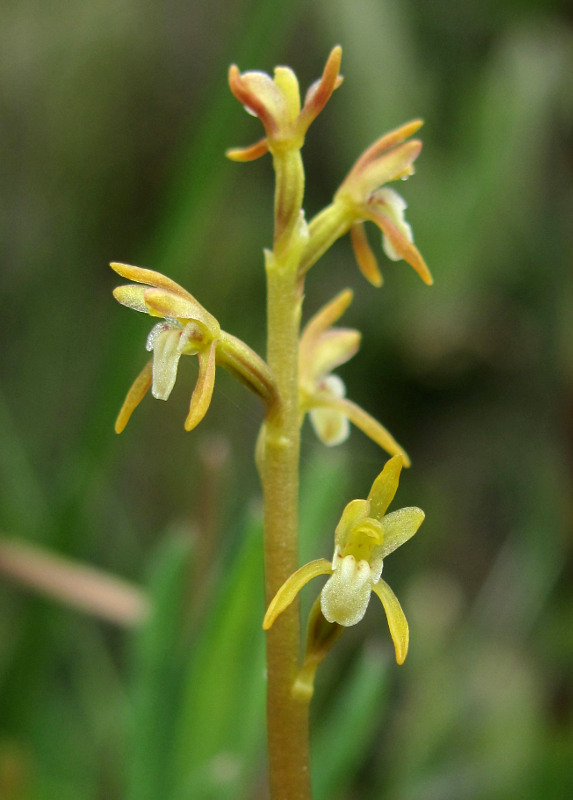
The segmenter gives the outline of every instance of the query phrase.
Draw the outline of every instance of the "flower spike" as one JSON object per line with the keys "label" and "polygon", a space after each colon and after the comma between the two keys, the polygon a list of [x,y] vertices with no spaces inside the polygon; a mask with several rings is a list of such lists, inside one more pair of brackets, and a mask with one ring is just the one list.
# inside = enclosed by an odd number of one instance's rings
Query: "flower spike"
{"label": "flower spike", "polygon": [[321,611],[326,621],[346,627],[356,624],[364,617],[372,591],[381,599],[386,615],[398,665],[406,659],[409,642],[408,624],[399,602],[388,584],[381,579],[384,558],[414,535],[424,520],[424,512],[417,507],[404,508],[386,515],[386,510],[396,492],[404,459],[398,454],[389,460],[373,484],[368,499],[351,501],[345,508],[335,532],[335,547],[332,563],[323,558],[310,562],[291,575],[278,591],[268,607],[262,626],[267,631],[277,618],[293,601],[303,586],[315,577],[325,574],[330,575],[320,594]]}
{"label": "flower spike", "polygon": [[410,466],[410,460],[403,449],[383,426],[360,407],[345,397],[346,391],[343,381],[331,372],[350,359],[358,351],[361,336],[358,330],[331,327],[342,315],[352,301],[352,292],[348,289],[340,293],[308,322],[301,336],[299,347],[299,367],[300,407],[301,419],[307,412],[317,436],[327,445],[332,446],[346,441],[350,432],[349,421],[355,425],[380,446],[392,455],[401,454],[406,466]]}

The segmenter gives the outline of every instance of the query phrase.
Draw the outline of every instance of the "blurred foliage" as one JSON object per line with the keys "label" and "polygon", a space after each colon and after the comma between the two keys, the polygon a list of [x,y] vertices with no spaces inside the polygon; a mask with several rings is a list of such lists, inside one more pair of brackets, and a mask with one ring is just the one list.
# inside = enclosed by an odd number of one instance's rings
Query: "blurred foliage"
{"label": "blurred foliage", "polygon": [[[3,800],[265,798],[261,550],[257,476],[251,459],[261,408],[226,376],[219,377],[215,401],[198,432],[182,432],[194,366],[186,364],[168,406],[146,400],[119,439],[111,431],[123,394],[143,364],[146,323],[112,303],[110,260],[161,269],[180,281],[230,330],[260,350],[264,340],[262,248],[270,243],[272,182],[268,159],[245,166],[225,162],[224,148],[251,142],[259,133],[225,87],[227,64],[270,70],[278,62],[294,66],[304,88],[318,76],[331,45],[342,43],[344,83],[311,131],[305,148],[308,216],[324,206],[358,154],[382,132],[416,115],[426,118],[417,176],[403,187],[416,240],[437,281],[429,291],[406,265],[384,262],[385,287],[375,292],[358,276],[346,238],[308,275],[306,316],[348,284],[356,291],[345,321],[365,333],[361,353],[341,370],[351,397],[385,422],[412,455],[413,467],[401,482],[400,505],[419,504],[428,514],[420,534],[388,567],[411,624],[411,652],[403,668],[394,667],[383,612],[373,604],[363,624],[347,632],[320,670],[313,714],[316,800],[570,798],[573,794],[573,643],[571,530],[572,414],[573,15],[566,0],[352,0],[200,2],[5,0],[0,11],[2,283],[0,418],[0,530],[146,585],[155,609],[143,628],[129,632],[81,615],[3,581],[0,585],[0,796]],[[381,453],[358,433],[339,452],[321,451],[303,429],[302,561],[331,554],[333,527],[346,500],[361,496],[381,467]]]}

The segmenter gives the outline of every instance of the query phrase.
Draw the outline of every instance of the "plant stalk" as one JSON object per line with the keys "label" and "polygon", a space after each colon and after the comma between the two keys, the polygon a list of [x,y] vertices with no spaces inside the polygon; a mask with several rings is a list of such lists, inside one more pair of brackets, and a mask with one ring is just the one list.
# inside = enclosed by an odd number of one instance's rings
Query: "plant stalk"
{"label": "plant stalk", "polygon": [[[288,169],[275,169],[277,175],[275,222],[281,232],[275,238],[275,251],[267,256],[268,362],[277,384],[280,400],[271,407],[264,428],[260,463],[265,505],[265,589],[267,604],[282,584],[298,567],[298,495],[300,427],[298,404],[298,349],[302,296],[297,274],[302,247],[292,240],[290,245],[284,234],[293,231],[300,214],[304,176],[298,150],[295,159],[290,152]],[[267,726],[271,800],[311,800],[309,757],[308,701],[293,696],[292,690],[299,668],[300,627],[298,603],[293,603],[267,633]],[[296,198],[286,209],[280,198]],[[287,189],[281,184],[286,172],[289,185]],[[300,181],[301,191],[292,189]]]}

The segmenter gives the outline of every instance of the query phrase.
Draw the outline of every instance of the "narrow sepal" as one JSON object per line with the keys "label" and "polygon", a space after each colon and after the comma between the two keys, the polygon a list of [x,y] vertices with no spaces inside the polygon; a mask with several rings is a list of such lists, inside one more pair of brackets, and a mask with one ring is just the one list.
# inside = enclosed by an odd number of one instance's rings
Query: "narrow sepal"
{"label": "narrow sepal", "polygon": [[300,113],[301,107],[299,82],[294,72],[291,68],[283,66],[277,66],[274,70],[273,82],[283,97],[286,115],[289,122],[294,122]]}
{"label": "narrow sepal", "polygon": [[269,605],[263,621],[263,629],[268,630],[273,624],[276,619],[293,601],[302,588],[311,580],[319,575],[332,573],[331,563],[325,559],[321,558],[310,562],[300,568],[287,579],[277,592]]}
{"label": "narrow sepal", "polygon": [[[341,328],[333,328],[323,333],[313,344],[306,347],[307,340],[301,339],[300,348],[300,357],[301,379],[316,381],[318,386],[322,385],[322,376],[329,376],[332,371],[352,358],[357,352],[360,346],[361,338],[361,333],[355,329]],[[339,396],[344,396],[345,390],[340,393],[334,392]]]}
{"label": "narrow sepal", "polygon": [[198,379],[191,400],[189,412],[184,426],[187,431],[191,431],[201,422],[205,415],[210,404],[213,392],[215,379],[215,362],[216,342],[213,341],[208,351],[205,350],[198,354],[199,366],[199,372]]}
{"label": "narrow sepal", "polygon": [[310,87],[306,94],[304,105],[300,115],[299,122],[305,131],[326,105],[335,89],[339,87],[343,80],[339,73],[342,54],[342,48],[338,45],[331,50],[328,58],[321,78]]}
{"label": "narrow sepal", "polygon": [[325,393],[315,395],[312,404],[313,408],[323,407],[339,411],[345,416],[357,427],[383,449],[392,455],[401,455],[404,461],[404,466],[410,466],[410,459],[405,451],[384,426],[358,405],[346,398],[337,398]]}
{"label": "narrow sepal", "polygon": [[366,197],[384,184],[412,175],[414,170],[412,165],[421,152],[422,142],[418,140],[412,140],[401,144],[377,158],[371,159],[366,162],[360,162],[360,168],[356,164],[346,179],[339,190],[340,194],[348,194],[358,203],[363,202]]}
{"label": "narrow sepal", "polygon": [[244,162],[254,161],[269,152],[268,139],[264,137],[250,146],[234,148],[228,148],[225,154],[231,161]]}
{"label": "narrow sepal", "polygon": [[266,73],[255,71],[241,73],[236,65],[231,65],[229,72],[229,86],[234,95],[249,111],[260,119],[268,136],[277,132],[276,114],[280,115],[284,101],[273,81]]}
{"label": "narrow sepal", "polygon": [[174,281],[162,274],[155,271],[121,263],[113,262],[109,266],[119,275],[137,283],[147,284],[154,287],[161,288],[172,291],[181,296],[188,297],[190,296],[186,290]]}
{"label": "narrow sepal", "polygon": [[382,286],[383,282],[383,278],[379,268],[377,260],[368,242],[364,224],[360,221],[350,227],[351,242],[358,267],[364,276],[370,283],[376,287]]}
{"label": "narrow sepal", "polygon": [[338,294],[309,320],[304,329],[301,339],[301,349],[307,347],[338,320],[343,314],[352,302],[353,297],[353,293],[351,289],[345,289]]}
{"label": "narrow sepal", "polygon": [[407,655],[409,643],[409,627],[406,618],[399,602],[393,591],[385,581],[381,579],[379,582],[372,587],[372,591],[377,594],[383,605],[387,619],[391,636],[394,644],[396,660],[399,666],[403,663]]}
{"label": "narrow sepal", "polygon": [[357,172],[361,171],[378,158],[386,151],[407,139],[419,130],[423,124],[423,120],[416,119],[393,130],[384,135],[374,142],[362,155],[355,164],[352,171]]}
{"label": "narrow sepal", "polygon": [[189,320],[193,320],[203,324],[212,336],[216,336],[220,329],[217,320],[191,295],[187,293],[183,296],[158,288],[145,289],[145,300],[151,316]]}
{"label": "narrow sepal", "polygon": [[401,471],[404,464],[403,457],[397,455],[387,461],[384,467],[373,483],[368,498],[371,504],[371,513],[374,518],[381,519],[394,498],[398,488]]}
{"label": "narrow sepal", "polygon": [[124,430],[133,412],[150,388],[152,383],[152,375],[153,359],[150,359],[133,383],[128,392],[115,423],[115,432],[119,434]]}
{"label": "narrow sepal", "polygon": [[379,227],[383,234],[387,237],[396,253],[409,264],[413,267],[423,281],[428,285],[433,285],[433,278],[422,256],[416,247],[389,217],[381,210],[371,205],[366,216]]}

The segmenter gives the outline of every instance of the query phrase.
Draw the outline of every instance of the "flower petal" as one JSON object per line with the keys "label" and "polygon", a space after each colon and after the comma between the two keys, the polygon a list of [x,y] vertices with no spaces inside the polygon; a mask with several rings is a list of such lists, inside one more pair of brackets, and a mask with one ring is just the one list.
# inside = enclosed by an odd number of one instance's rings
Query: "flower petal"
{"label": "flower petal", "polygon": [[388,151],[376,159],[366,162],[360,161],[360,167],[355,165],[342,184],[335,196],[348,197],[357,205],[366,203],[370,195],[385,184],[408,176],[413,173],[412,165],[422,149],[422,143],[418,140],[412,140],[399,145],[393,149]]}
{"label": "flower petal", "polygon": [[152,338],[153,356],[153,371],[152,394],[156,399],[167,400],[173,388],[176,379],[178,364],[181,354],[178,347],[181,332],[179,328],[166,327],[163,331],[159,330]]}
{"label": "flower petal", "polygon": [[378,265],[377,260],[369,244],[366,236],[365,227],[361,221],[352,225],[350,229],[351,241],[355,257],[360,270],[366,279],[374,286],[379,287],[383,285],[383,278]]}
{"label": "flower petal", "polygon": [[225,152],[226,157],[233,161],[242,162],[246,162],[255,160],[266,154],[269,150],[268,141],[266,137],[264,137],[252,145],[240,148],[230,148]]}
{"label": "flower petal", "polygon": [[[399,230],[406,238],[409,242],[413,243],[413,235],[411,227],[405,218],[405,211],[407,207],[407,203],[399,193],[392,189],[385,187],[374,193],[373,198],[373,204],[381,210]],[[401,256],[397,253],[389,239],[384,234],[383,239],[383,245],[385,253],[390,259],[395,261],[400,260]]]}
{"label": "flower petal", "polygon": [[358,160],[353,168],[353,172],[357,172],[361,171],[369,164],[380,157],[383,153],[416,133],[423,124],[422,120],[416,119],[397,128],[382,136],[367,149]]}
{"label": "flower petal", "polygon": [[424,511],[416,507],[407,507],[395,511],[388,514],[383,517],[382,522],[384,533],[383,543],[376,554],[379,558],[384,558],[412,537],[417,532],[425,517]]}
{"label": "flower petal", "polygon": [[309,320],[305,327],[301,337],[301,345],[308,347],[341,317],[352,301],[353,297],[353,293],[351,289],[345,289],[338,294]]}
{"label": "flower petal", "polygon": [[371,515],[377,519],[381,519],[394,498],[398,487],[400,475],[403,466],[405,465],[403,457],[399,454],[388,460],[382,470],[373,483],[368,498],[371,503]]}
{"label": "flower petal", "polygon": [[358,561],[350,554],[345,557],[336,559],[333,573],[321,592],[321,610],[327,621],[345,626],[351,626],[358,623],[364,616],[368,605],[372,588],[372,582],[370,568],[368,562],[364,560]]}
{"label": "flower petal", "polygon": [[326,408],[317,407],[311,410],[309,414],[310,421],[317,436],[326,446],[335,446],[344,442],[349,437],[350,431],[350,426],[347,418],[339,412]]}
{"label": "flower petal", "polygon": [[148,307],[150,315],[160,317],[170,317],[176,319],[190,319],[200,323],[207,329],[212,336],[216,336],[220,329],[217,320],[198,303],[188,292],[186,298],[171,292],[153,288],[145,290],[145,301]]}
{"label": "flower petal", "polygon": [[391,588],[382,578],[379,582],[372,587],[372,591],[377,594],[383,604],[395,650],[396,661],[400,666],[404,661],[408,652],[409,638],[409,627],[406,618],[399,602]]}
{"label": "flower petal", "polygon": [[352,358],[359,349],[361,340],[361,333],[355,329],[341,328],[334,328],[324,332],[309,349],[305,349],[305,343],[301,341],[299,366],[301,375],[301,383],[308,381],[312,384],[317,384],[321,389],[324,376],[328,376],[332,371]]}
{"label": "flower petal", "polygon": [[147,284],[151,286],[168,290],[185,297],[190,297],[189,293],[174,281],[160,273],[147,269],[115,262],[109,264],[113,270],[121,276],[137,283]]}
{"label": "flower petal", "polygon": [[117,287],[112,292],[115,299],[121,304],[134,310],[145,313],[150,313],[145,301],[145,294],[146,288],[143,286],[138,286],[130,284]]}
{"label": "flower petal", "polygon": [[198,354],[199,364],[199,375],[191,400],[189,412],[185,424],[185,430],[190,431],[198,425],[204,417],[210,404],[213,392],[215,377],[215,365],[216,341],[213,341],[208,352],[204,351]]}
{"label": "flower petal", "polygon": [[299,118],[299,124],[305,132],[313,121],[323,109],[329,100],[334,90],[340,86],[342,82],[342,78],[339,74],[342,54],[342,48],[338,45],[331,50],[328,58],[321,79],[310,86],[306,94],[304,105]]}
{"label": "flower petal", "polygon": [[368,207],[367,218],[374,222],[380,229],[393,249],[389,251],[388,246],[385,248],[387,253],[394,252],[398,259],[403,259],[412,266],[427,285],[433,285],[433,279],[429,270],[423,258],[420,253],[403,229],[396,225],[385,212],[382,207],[372,205]]}
{"label": "flower petal", "polygon": [[410,176],[414,171],[412,165],[421,152],[422,142],[418,140],[410,140],[388,151],[380,157],[370,162],[364,169],[360,177],[359,181],[364,197],[383,186],[389,182]]}
{"label": "flower petal", "polygon": [[115,423],[115,432],[119,434],[124,430],[129,420],[132,413],[139,404],[151,386],[152,382],[152,369],[153,359],[150,359],[133,383],[126,396]]}
{"label": "flower petal", "polygon": [[370,515],[370,501],[363,499],[355,499],[347,504],[344,509],[335,531],[335,543],[338,551],[344,551],[345,547],[353,529]]}
{"label": "flower petal", "polygon": [[300,101],[300,92],[298,80],[294,72],[290,67],[279,66],[274,69],[274,83],[281,92],[285,103],[285,109],[288,113],[288,118],[290,122],[294,122],[300,113],[301,106]]}
{"label": "flower petal", "polygon": [[284,119],[286,112],[285,100],[280,90],[269,75],[260,71],[253,71],[241,73],[236,65],[231,65],[229,72],[229,86],[235,97],[245,106],[248,111],[258,117],[265,128],[267,135],[271,136],[277,132],[279,126],[277,122],[280,118]]}
{"label": "flower petal", "polygon": [[310,562],[300,568],[288,578],[285,582],[279,589],[269,605],[264,618],[263,625],[263,630],[268,630],[277,618],[293,601],[302,588],[311,580],[316,577],[323,574],[331,574],[332,570],[330,562],[322,558]]}
{"label": "flower petal", "polygon": [[398,454],[402,456],[405,466],[410,466],[410,460],[405,451],[393,437],[385,427],[358,405],[346,398],[337,398],[321,392],[314,397],[312,403],[313,407],[329,408],[338,411],[343,414],[357,427],[383,449],[392,455]]}

